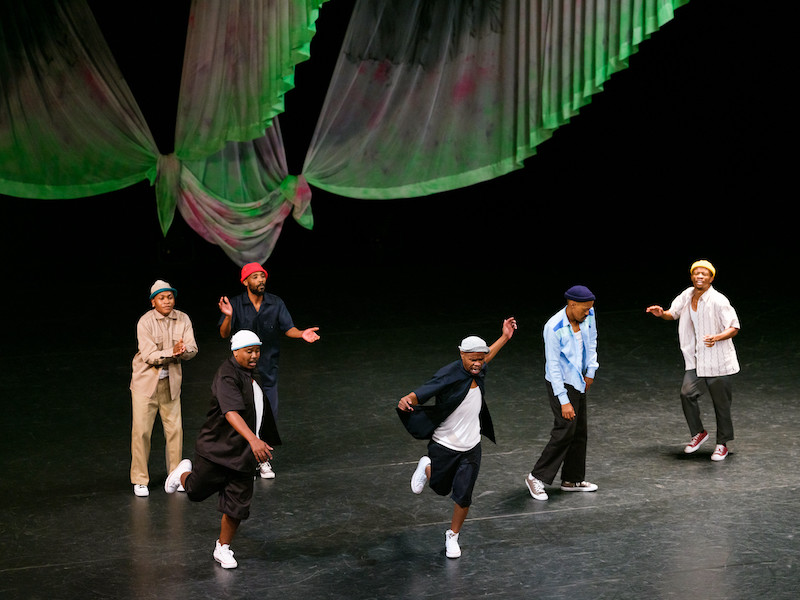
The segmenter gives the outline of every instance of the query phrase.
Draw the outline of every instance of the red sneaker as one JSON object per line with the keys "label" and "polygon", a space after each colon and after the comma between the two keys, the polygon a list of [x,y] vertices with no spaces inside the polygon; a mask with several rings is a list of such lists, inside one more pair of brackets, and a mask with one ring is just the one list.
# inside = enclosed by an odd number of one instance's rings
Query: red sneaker
{"label": "red sneaker", "polygon": [[715,450],[712,455],[711,458],[712,461],[721,461],[725,459],[728,454],[728,450],[726,446],[722,444],[717,444]]}
{"label": "red sneaker", "polygon": [[692,453],[696,451],[708,438],[708,434],[706,430],[703,430],[692,438],[689,444],[685,446],[684,451],[686,453]]}

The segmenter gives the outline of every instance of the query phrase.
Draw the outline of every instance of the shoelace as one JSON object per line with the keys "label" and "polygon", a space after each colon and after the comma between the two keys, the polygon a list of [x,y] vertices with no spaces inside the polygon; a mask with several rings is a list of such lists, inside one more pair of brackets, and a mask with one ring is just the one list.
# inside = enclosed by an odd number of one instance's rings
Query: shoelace
{"label": "shoelace", "polygon": [[701,439],[704,437],[704,432],[700,432],[702,433],[697,434],[692,438],[691,443],[692,446],[696,445],[699,441]]}

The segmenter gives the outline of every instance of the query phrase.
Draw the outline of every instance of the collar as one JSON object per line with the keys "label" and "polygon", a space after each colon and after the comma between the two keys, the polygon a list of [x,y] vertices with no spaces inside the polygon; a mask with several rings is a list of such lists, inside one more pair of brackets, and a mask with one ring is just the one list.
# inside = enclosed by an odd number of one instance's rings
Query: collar
{"label": "collar", "polygon": [[254,375],[257,369],[248,369],[240,365],[235,359],[231,353],[228,359],[234,368],[238,371],[245,375],[250,379],[254,379]]}

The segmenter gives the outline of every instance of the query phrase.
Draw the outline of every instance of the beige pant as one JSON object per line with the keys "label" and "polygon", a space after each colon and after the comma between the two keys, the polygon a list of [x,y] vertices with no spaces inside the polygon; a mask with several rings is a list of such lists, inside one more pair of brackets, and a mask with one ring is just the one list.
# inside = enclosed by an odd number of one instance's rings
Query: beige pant
{"label": "beige pant", "polygon": [[151,437],[157,412],[160,416],[166,442],[166,458],[167,474],[175,469],[182,458],[183,450],[183,438],[180,397],[172,400],[168,378],[159,380],[156,391],[151,399],[142,394],[131,391],[132,401],[132,412],[131,465],[130,476],[132,484],[148,485],[149,481],[148,462],[151,445]]}

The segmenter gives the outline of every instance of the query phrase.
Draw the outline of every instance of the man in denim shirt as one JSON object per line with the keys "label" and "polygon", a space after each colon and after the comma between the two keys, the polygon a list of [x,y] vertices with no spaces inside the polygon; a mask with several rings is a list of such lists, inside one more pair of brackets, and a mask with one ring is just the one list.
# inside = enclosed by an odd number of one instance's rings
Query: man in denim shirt
{"label": "man in denim shirt", "polygon": [[586,456],[588,424],[586,399],[599,365],[597,359],[597,333],[594,306],[595,296],[587,287],[579,285],[570,288],[564,295],[568,304],[547,321],[543,332],[545,351],[545,375],[547,392],[555,419],[550,439],[530,474],[526,478],[526,484],[532,497],[538,500],[549,499],[543,484],[551,485],[560,467],[562,476],[561,491],[593,492],[598,489],[598,485],[584,481]]}

